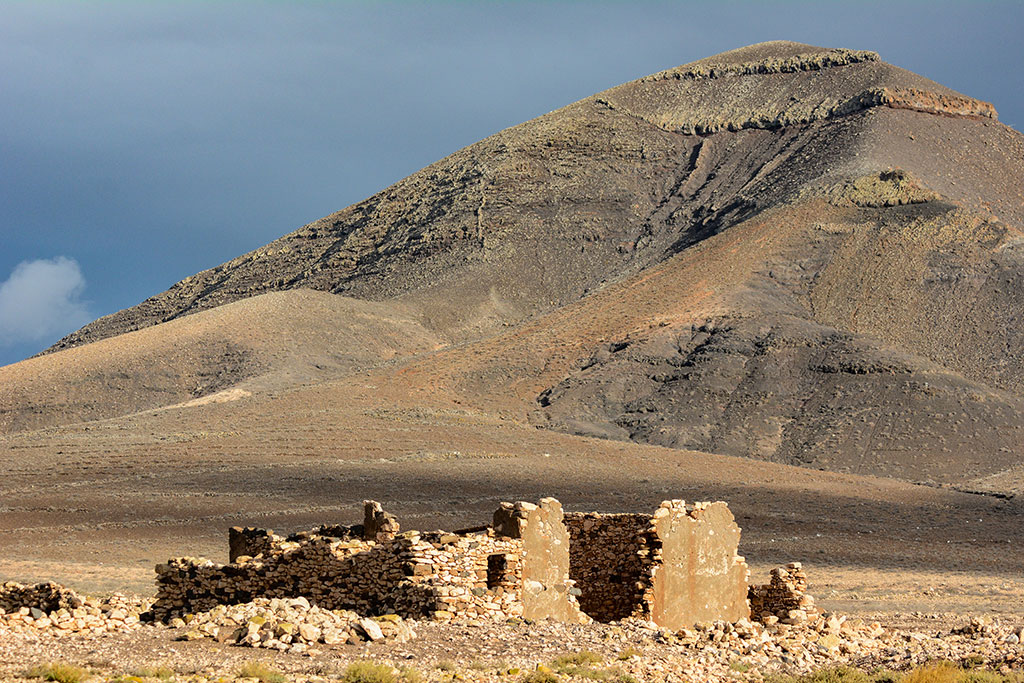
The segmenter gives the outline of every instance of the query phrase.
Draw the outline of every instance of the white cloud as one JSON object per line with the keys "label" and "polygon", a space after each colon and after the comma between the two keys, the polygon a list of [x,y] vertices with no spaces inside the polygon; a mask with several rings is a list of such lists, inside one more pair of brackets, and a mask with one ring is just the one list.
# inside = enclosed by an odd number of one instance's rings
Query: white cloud
{"label": "white cloud", "polygon": [[61,256],[53,259],[44,259],[22,262],[17,265],[8,279],[0,284],[0,346],[53,339],[76,329],[92,319],[85,304],[79,298],[85,286],[85,279],[76,260]]}

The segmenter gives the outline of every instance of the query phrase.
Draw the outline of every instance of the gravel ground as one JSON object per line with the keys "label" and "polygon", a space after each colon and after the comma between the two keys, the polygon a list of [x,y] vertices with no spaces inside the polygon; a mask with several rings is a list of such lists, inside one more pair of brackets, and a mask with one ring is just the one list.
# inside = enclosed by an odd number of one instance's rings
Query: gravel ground
{"label": "gravel ground", "polygon": [[[49,662],[65,662],[86,668],[97,682],[160,667],[168,667],[179,681],[234,680],[245,663],[258,662],[283,673],[290,680],[314,682],[340,678],[349,664],[363,659],[386,663],[400,670],[415,669],[424,681],[471,681],[518,680],[530,671],[552,669],[564,679],[604,677],[608,680],[667,681],[761,680],[769,674],[804,672],[837,665],[904,670],[936,658],[1017,675],[1024,674],[1023,616],[1003,620],[918,614],[897,616],[896,622],[922,624],[916,629],[888,627],[876,622],[830,615],[801,627],[719,624],[671,633],[642,622],[582,625],[518,622],[476,624],[416,623],[417,637],[409,642],[319,646],[300,654],[233,646],[210,639],[180,641],[186,629],[144,624],[127,631],[62,633],[53,628],[0,632],[0,680],[23,680],[25,670]],[[596,653],[575,664],[564,660],[568,654],[583,652]]]}

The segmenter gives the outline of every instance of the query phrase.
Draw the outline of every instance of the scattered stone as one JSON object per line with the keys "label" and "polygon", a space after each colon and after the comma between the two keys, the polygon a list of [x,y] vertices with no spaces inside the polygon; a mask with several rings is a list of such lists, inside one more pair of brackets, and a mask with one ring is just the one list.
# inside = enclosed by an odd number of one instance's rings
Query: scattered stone
{"label": "scattered stone", "polygon": [[258,598],[250,602],[228,606],[220,605],[206,612],[193,615],[190,620],[172,619],[170,625],[183,631],[178,637],[179,641],[210,638],[218,641],[242,646],[300,652],[315,644],[332,645],[347,642],[386,641],[399,643],[408,641],[415,637],[415,632],[402,618],[395,615],[373,618],[364,618],[352,611],[323,609],[302,598],[292,599],[276,599]]}
{"label": "scattered stone", "polygon": [[73,591],[53,582],[43,583],[30,586],[8,581],[0,587],[0,633],[35,633],[48,632],[62,634],[86,632],[97,633],[137,630],[140,626],[140,614],[148,609],[151,601],[115,594],[104,599],[84,598]]}
{"label": "scattered stone", "polygon": [[380,626],[372,620],[367,618],[358,620],[358,624],[369,640],[374,641],[384,640],[384,635]]}

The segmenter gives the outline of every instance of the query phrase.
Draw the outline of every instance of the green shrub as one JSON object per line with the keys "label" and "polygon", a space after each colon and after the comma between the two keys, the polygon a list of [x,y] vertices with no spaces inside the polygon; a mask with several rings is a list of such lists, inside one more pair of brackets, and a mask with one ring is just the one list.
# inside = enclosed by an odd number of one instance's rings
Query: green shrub
{"label": "green shrub", "polygon": [[53,662],[36,666],[24,673],[25,677],[30,678],[38,678],[48,681],[55,681],[59,683],[79,683],[87,677],[88,673],[85,669],[63,662]]}
{"label": "green shrub", "polygon": [[628,646],[628,647],[619,652],[617,656],[617,660],[623,661],[627,660],[634,656],[642,656],[643,653],[634,646]]}
{"label": "green shrub", "polygon": [[891,674],[891,672],[885,672],[870,674],[862,670],[851,667],[840,666],[828,668],[819,669],[800,676],[784,675],[766,676],[765,683],[880,683],[888,679],[883,677]]}
{"label": "green shrub", "polygon": [[390,666],[369,661],[364,660],[351,663],[345,670],[340,680],[344,683],[396,683],[396,678],[394,671]]}
{"label": "green shrub", "polygon": [[155,678],[164,681],[173,681],[175,673],[173,670],[165,666],[153,666],[151,667],[144,667],[133,671],[131,675],[140,678]]}
{"label": "green shrub", "polygon": [[748,663],[737,659],[732,659],[729,663],[729,669],[741,673],[746,672],[750,670],[752,666]]}
{"label": "green shrub", "polygon": [[242,666],[238,672],[238,677],[252,678],[256,678],[262,683],[286,683],[287,678],[280,672],[263,662],[259,662],[251,661]]}
{"label": "green shrub", "polygon": [[883,669],[869,672],[849,667],[840,667],[817,670],[800,676],[783,675],[765,677],[765,683],[1024,683],[1024,674],[1016,672],[1004,674],[995,671],[973,668],[979,664],[974,660],[966,660],[959,665],[946,661],[937,661],[928,663],[902,674],[898,672]]}
{"label": "green shrub", "polygon": [[949,662],[943,661],[938,661],[913,669],[902,677],[901,683],[957,683],[960,673],[959,668]]}
{"label": "green shrub", "polygon": [[958,680],[961,683],[1012,683],[1015,679],[1019,680],[1018,677],[1011,678],[996,671],[977,669],[960,673]]}
{"label": "green shrub", "polygon": [[521,679],[522,683],[559,683],[561,679],[553,672],[546,670],[536,670],[525,675]]}
{"label": "green shrub", "polygon": [[598,668],[594,666],[603,662],[603,657],[599,654],[587,650],[559,656],[552,661],[551,666],[554,672],[575,678],[597,681],[613,681],[619,683],[627,683],[631,677],[625,675],[617,668]]}
{"label": "green shrub", "polygon": [[417,669],[413,667],[404,666],[399,668],[399,675],[405,683],[420,683],[424,680],[421,672]]}
{"label": "green shrub", "polygon": [[588,651],[581,651],[559,656],[552,661],[551,666],[556,670],[572,666],[581,667],[601,663],[604,657],[596,653]]}
{"label": "green shrub", "polygon": [[985,659],[981,655],[973,654],[967,656],[961,660],[961,667],[968,669],[973,669],[981,666],[985,663]]}

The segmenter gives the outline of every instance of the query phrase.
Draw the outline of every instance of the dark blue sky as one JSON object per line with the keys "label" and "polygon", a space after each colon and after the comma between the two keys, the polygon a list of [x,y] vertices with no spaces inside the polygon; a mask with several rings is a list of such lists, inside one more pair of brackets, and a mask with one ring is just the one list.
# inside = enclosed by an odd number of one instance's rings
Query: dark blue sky
{"label": "dark blue sky", "polygon": [[90,319],[137,303],[188,275],[222,262],[356,201],[480,138],[624,81],[746,44],[775,39],[880,51],[883,59],[995,104],[1002,121],[1019,129],[1024,122],[1024,89],[1022,85],[1024,3],[1018,2],[579,2],[176,2],[0,2],[0,365],[24,358]]}

